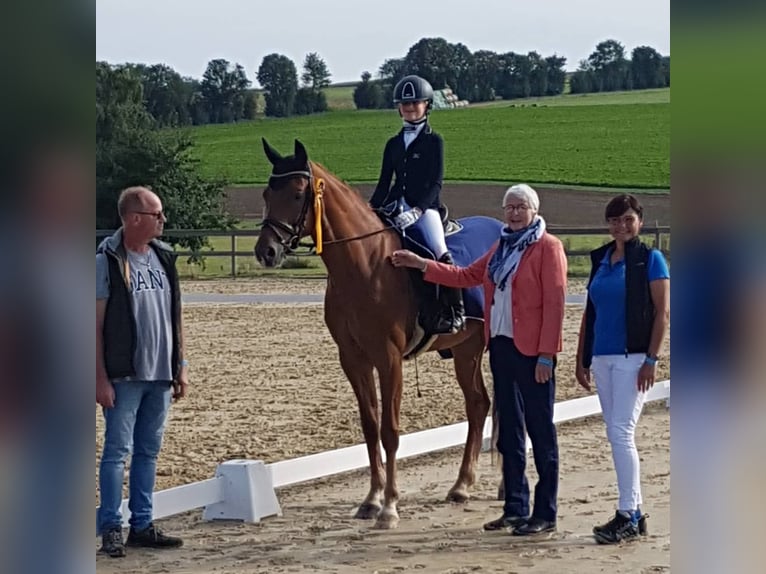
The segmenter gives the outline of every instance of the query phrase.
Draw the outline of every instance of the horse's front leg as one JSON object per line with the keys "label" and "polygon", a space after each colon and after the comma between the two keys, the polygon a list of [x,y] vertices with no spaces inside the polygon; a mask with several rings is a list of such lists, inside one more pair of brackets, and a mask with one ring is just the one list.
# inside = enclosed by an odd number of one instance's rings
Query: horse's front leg
{"label": "horse's front leg", "polygon": [[376,528],[387,529],[396,528],[399,521],[397,506],[399,495],[397,487],[397,466],[396,455],[399,444],[399,432],[400,410],[402,391],[402,369],[401,350],[391,346],[387,359],[383,365],[378,367],[381,391],[382,408],[381,435],[383,446],[386,452],[386,478],[384,506],[377,519]]}
{"label": "horse's front leg", "polygon": [[341,365],[352,387],[357,398],[362,429],[367,448],[370,465],[370,489],[367,495],[360,505],[355,515],[356,519],[373,519],[378,516],[382,508],[383,485],[378,412],[378,403],[372,364],[365,359],[360,349],[352,341],[348,344],[339,346],[339,351]]}

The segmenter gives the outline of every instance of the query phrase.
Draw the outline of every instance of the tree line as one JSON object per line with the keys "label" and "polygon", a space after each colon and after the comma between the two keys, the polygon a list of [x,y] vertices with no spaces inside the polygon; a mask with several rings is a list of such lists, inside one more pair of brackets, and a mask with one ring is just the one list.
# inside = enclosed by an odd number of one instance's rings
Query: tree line
{"label": "tree line", "polygon": [[[436,89],[450,87],[460,98],[475,102],[493,101],[497,98],[508,99],[558,95],[565,92],[567,76],[565,69],[567,59],[554,54],[545,58],[535,51],[523,54],[513,52],[499,53],[483,50],[472,53],[461,43],[452,44],[441,38],[423,38],[411,47],[403,58],[386,60],[378,70],[378,79],[373,79],[371,72],[364,72],[354,92],[354,100],[357,108],[384,108],[393,106],[390,95],[395,84],[401,77],[409,73],[416,73],[430,81]],[[594,51],[570,77],[570,92],[577,93],[653,88],[670,86],[670,58],[661,56],[653,47],[641,46],[633,49],[630,61],[625,56],[625,47],[616,40],[609,39],[599,43]]]}
{"label": "tree line", "polygon": [[[262,96],[265,116],[284,117],[322,112],[328,109],[324,88],[330,85],[331,74],[325,61],[316,53],[306,54],[300,76],[294,62],[286,56],[273,52],[264,57],[255,74],[262,92],[254,90],[243,66],[223,59],[214,59],[208,63],[201,80],[182,76],[166,64],[123,64],[114,66],[98,61],[97,66],[121,70],[135,77],[142,86],[142,99],[145,109],[160,127],[225,123],[254,119]],[[395,83],[405,75],[413,73],[423,76],[437,89],[450,88],[461,98],[474,102],[557,95],[565,92],[567,81],[566,58],[556,55],[544,56],[534,51],[524,54],[512,52],[500,53],[484,50],[472,52],[462,43],[451,43],[443,38],[423,38],[411,46],[404,57],[385,60],[378,69],[375,77],[366,70],[354,90],[353,97],[357,109],[392,108],[391,92]],[[648,46],[638,46],[627,59],[625,47],[618,41],[610,39],[599,43],[594,51],[569,78],[570,92],[577,93],[653,88],[670,86],[670,59]]]}
{"label": "tree line", "polygon": [[[223,59],[214,59],[209,62],[201,80],[182,76],[167,64],[150,65],[130,63],[115,65],[96,61],[97,82],[108,70],[132,79],[140,90],[139,99],[157,127],[177,127],[195,125],[229,123],[256,118],[259,94],[254,90],[243,66]],[[258,70],[257,77],[262,86],[268,86],[265,96],[266,116],[281,117],[295,114],[303,115],[327,110],[327,103],[322,89],[330,85],[330,74],[324,61],[314,52],[306,56],[299,86],[295,64],[285,56],[274,54],[266,56]]]}
{"label": "tree line", "polygon": [[570,79],[570,93],[582,93],[623,90],[657,88],[670,86],[670,57],[662,55],[650,46],[640,46],[633,49],[630,60],[625,57],[625,46],[614,40],[606,40],[598,44],[594,52],[586,59],[581,61],[577,71],[573,73]]}

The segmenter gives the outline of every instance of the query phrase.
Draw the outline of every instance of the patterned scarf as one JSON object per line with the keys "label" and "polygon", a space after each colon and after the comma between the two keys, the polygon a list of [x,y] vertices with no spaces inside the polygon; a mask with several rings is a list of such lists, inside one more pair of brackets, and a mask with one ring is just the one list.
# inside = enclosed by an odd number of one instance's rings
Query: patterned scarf
{"label": "patterned scarf", "polygon": [[500,244],[490,260],[488,268],[490,276],[497,287],[503,292],[506,288],[508,279],[515,274],[525,250],[530,246],[538,241],[545,231],[546,225],[542,217],[536,215],[534,221],[527,227],[515,232],[506,227],[501,232]]}

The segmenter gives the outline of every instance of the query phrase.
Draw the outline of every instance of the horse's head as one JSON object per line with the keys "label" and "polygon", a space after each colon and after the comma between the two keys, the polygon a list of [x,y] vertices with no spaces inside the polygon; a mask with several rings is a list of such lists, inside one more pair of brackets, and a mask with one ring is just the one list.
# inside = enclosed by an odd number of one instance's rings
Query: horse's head
{"label": "horse's head", "polygon": [[311,191],[311,170],[305,147],[295,139],[294,155],[284,157],[267,143],[266,139],[262,139],[265,153],[272,166],[272,171],[266,188],[263,193],[265,205],[265,213],[261,232],[255,247],[255,257],[265,267],[274,267],[280,264],[288,252],[296,248],[300,239],[309,233],[307,218],[313,197]]}

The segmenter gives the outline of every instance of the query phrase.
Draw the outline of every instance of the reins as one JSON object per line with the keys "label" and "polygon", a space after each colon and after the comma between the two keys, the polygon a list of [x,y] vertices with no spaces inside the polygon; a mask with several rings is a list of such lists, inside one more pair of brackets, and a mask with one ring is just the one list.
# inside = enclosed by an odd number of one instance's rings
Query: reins
{"label": "reins", "polygon": [[393,228],[393,226],[386,226],[381,229],[376,230],[362,235],[350,237],[327,241],[324,242],[324,245],[338,244],[363,239],[368,237],[373,236]]}

